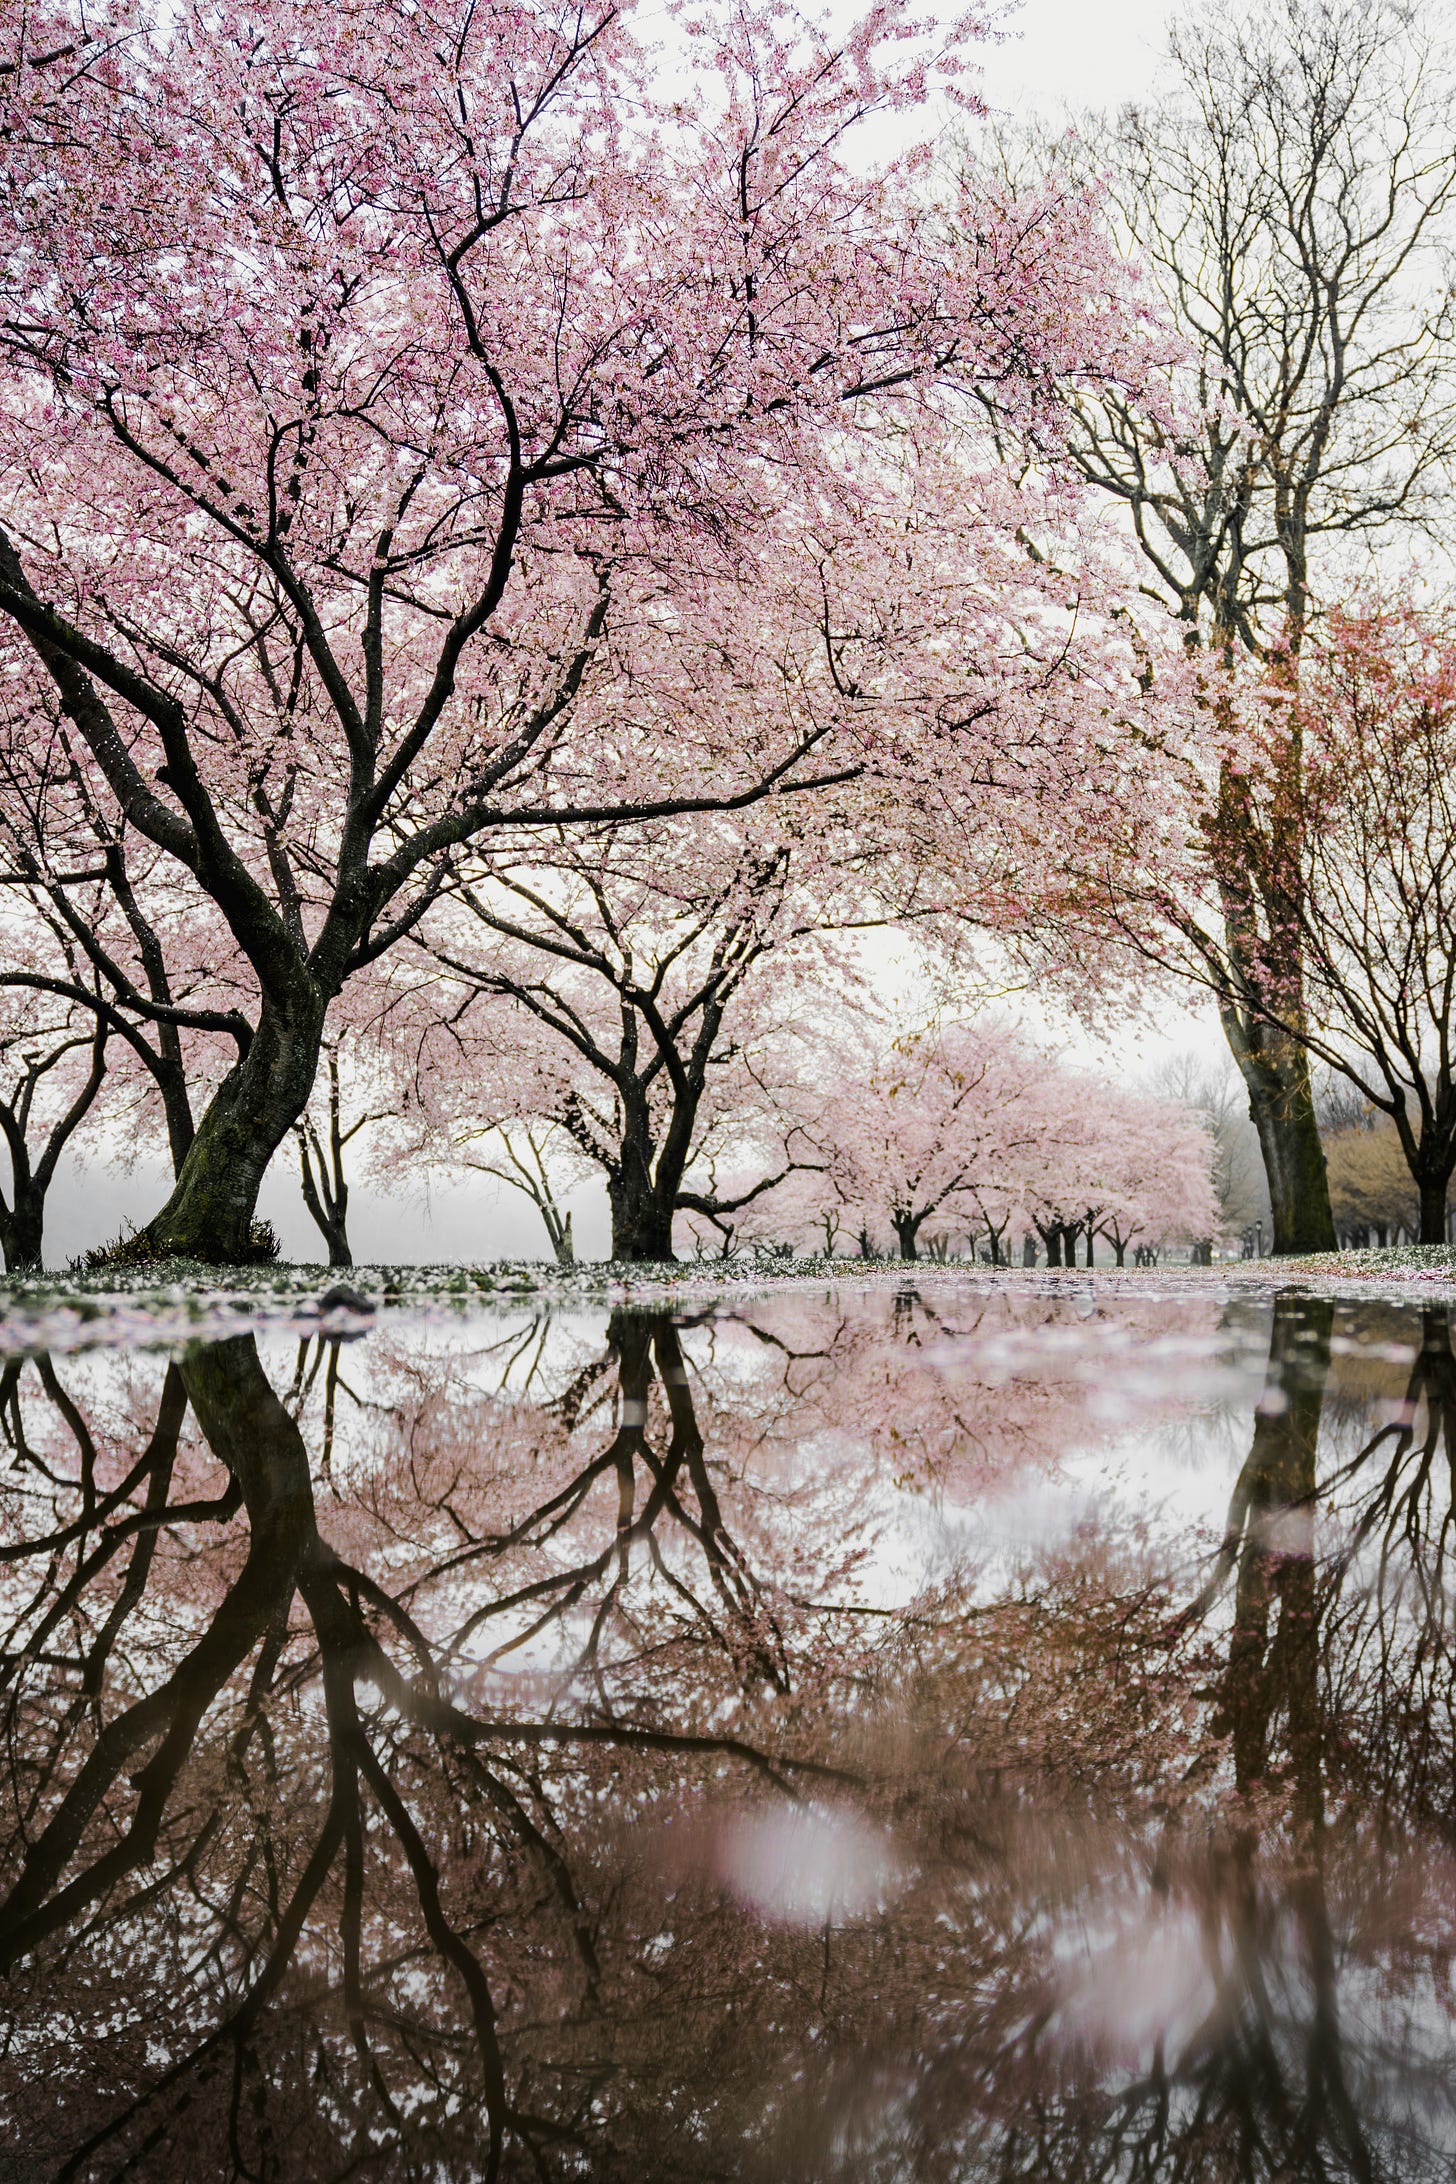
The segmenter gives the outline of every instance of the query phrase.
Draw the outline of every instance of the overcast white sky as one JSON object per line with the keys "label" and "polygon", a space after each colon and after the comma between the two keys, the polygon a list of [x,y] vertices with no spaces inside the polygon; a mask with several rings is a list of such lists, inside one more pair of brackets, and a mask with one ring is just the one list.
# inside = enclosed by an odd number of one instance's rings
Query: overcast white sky
{"label": "overcast white sky", "polygon": [[[1156,71],[1170,8],[1160,0],[1029,0],[1000,16],[1000,35],[984,48],[982,92],[993,112],[1023,114],[1038,110],[1050,118],[1091,107],[1113,107],[1145,93]],[[542,1256],[547,1251],[539,1216],[525,1200],[471,1178],[457,1183],[433,1182],[428,1198],[387,1199],[355,1183],[349,1229],[360,1261]],[[154,1212],[168,1185],[164,1169],[147,1165],[124,1177],[93,1167],[80,1173],[68,1167],[52,1195],[47,1224],[47,1259],[54,1265]],[[278,1156],[260,1207],[280,1231],[285,1257],[316,1258],[323,1248],[302,1204],[291,1148]],[[1164,1035],[1118,1031],[1116,1061],[1110,1051],[1101,1060],[1136,1075],[1169,1046],[1196,1034],[1190,1021]],[[577,1248],[583,1258],[606,1254],[608,1238],[604,1193],[592,1188],[572,1200]]]}
{"label": "overcast white sky", "polygon": [[983,91],[992,107],[1015,112],[1036,108],[1054,113],[1063,108],[1112,107],[1144,94],[1155,72],[1171,10],[1160,0],[1045,0],[1027,0],[1025,5],[1005,12],[1000,40],[986,49]]}

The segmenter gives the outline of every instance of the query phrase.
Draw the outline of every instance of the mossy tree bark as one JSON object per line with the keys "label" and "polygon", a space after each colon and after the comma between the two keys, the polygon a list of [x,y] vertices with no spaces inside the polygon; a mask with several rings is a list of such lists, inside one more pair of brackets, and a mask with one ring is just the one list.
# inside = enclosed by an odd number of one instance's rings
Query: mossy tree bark
{"label": "mossy tree bark", "polygon": [[1259,1139],[1269,1188],[1273,1227],[1272,1251],[1277,1256],[1334,1250],[1337,1246],[1324,1151],[1315,1112],[1307,1049],[1279,1028],[1225,1004],[1221,1009],[1226,1035],[1248,1091],[1249,1111]]}
{"label": "mossy tree bark", "polygon": [[138,1234],[133,1245],[162,1257],[176,1256],[226,1264],[245,1263],[253,1254],[252,1232],[259,1190],[271,1159],[305,1110],[318,1068],[327,1002],[323,993],[301,980],[289,1009],[265,1000],[249,1049],[226,1075],[199,1123],[171,1195],[155,1217]]}

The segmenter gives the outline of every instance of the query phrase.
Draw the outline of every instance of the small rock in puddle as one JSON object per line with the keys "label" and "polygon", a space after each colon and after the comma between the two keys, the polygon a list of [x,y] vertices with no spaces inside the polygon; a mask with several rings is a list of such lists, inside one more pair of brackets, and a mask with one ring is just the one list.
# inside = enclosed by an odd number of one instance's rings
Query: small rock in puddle
{"label": "small rock in puddle", "polygon": [[373,1315],[375,1308],[373,1301],[359,1291],[346,1284],[334,1284],[318,1298],[318,1309],[321,1313],[332,1311],[346,1311],[363,1315]]}

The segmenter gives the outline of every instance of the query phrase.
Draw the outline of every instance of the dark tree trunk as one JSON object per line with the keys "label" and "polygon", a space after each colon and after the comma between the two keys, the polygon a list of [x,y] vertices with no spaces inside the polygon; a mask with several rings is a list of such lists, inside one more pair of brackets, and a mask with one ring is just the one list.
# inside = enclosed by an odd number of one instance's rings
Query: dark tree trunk
{"label": "dark tree trunk", "polygon": [[32,1184],[23,1184],[14,1191],[14,1203],[0,1213],[0,1246],[6,1272],[17,1273],[38,1270],[42,1263],[45,1190]]}
{"label": "dark tree trunk", "polygon": [[609,1178],[609,1200],[611,1216],[611,1254],[614,1259],[637,1263],[647,1261],[668,1262],[673,1260],[672,1226],[675,1207],[671,1201],[666,1203],[648,1178],[628,1176],[620,1169]]}
{"label": "dark tree trunk", "polygon": [[1086,1233],[1086,1242],[1085,1265],[1091,1268],[1094,1264],[1094,1254],[1095,1238],[1093,1230],[1089,1223]]}
{"label": "dark tree trunk", "polygon": [[328,1265],[332,1268],[351,1268],[354,1264],[345,1226],[335,1221],[328,1221],[319,1225],[328,1249]]}
{"label": "dark tree trunk", "polygon": [[1062,1233],[1059,1228],[1053,1227],[1046,1231],[1042,1232],[1047,1254],[1047,1264],[1048,1268],[1061,1267],[1061,1249]]}
{"label": "dark tree trunk", "polygon": [[1324,1153],[1314,1109],[1307,1053],[1298,1042],[1264,1024],[1246,1033],[1230,1031],[1226,1015],[1225,1028],[1248,1091],[1249,1111],[1257,1131],[1266,1172],[1273,1218],[1272,1253],[1277,1256],[1334,1250],[1336,1242]]}
{"label": "dark tree trunk", "polygon": [[915,1261],[919,1257],[917,1239],[921,1217],[913,1214],[894,1213],[891,1218],[897,1237],[902,1260]]}
{"label": "dark tree trunk", "polygon": [[1246,1793],[1262,1782],[1268,1770],[1270,1729],[1281,1712],[1286,1722],[1302,1819],[1318,1817],[1317,1606],[1314,1593],[1316,1564],[1312,1550],[1317,1451],[1334,1309],[1328,1301],[1276,1300],[1267,1383],[1276,1400],[1258,1411],[1250,1454],[1235,1488],[1224,1554],[1227,1563],[1237,1557],[1234,1616],[1220,1706],[1224,1724],[1231,1728],[1236,1784]]}
{"label": "dark tree trunk", "polygon": [[218,1264],[240,1264],[256,1256],[252,1236],[258,1193],[271,1158],[305,1110],[317,1072],[326,1004],[317,992],[307,990],[287,1013],[266,1001],[248,1053],[226,1076],[200,1121],[170,1198],[132,1243],[160,1257],[180,1256]]}
{"label": "dark tree trunk", "polygon": [[1449,1179],[1433,1180],[1422,1178],[1419,1185],[1420,1219],[1420,1244],[1443,1245],[1446,1240],[1447,1199]]}
{"label": "dark tree trunk", "polygon": [[1126,1244],[1114,1238],[1115,1265],[1120,1268],[1125,1265]]}
{"label": "dark tree trunk", "polygon": [[629,1262],[671,1262],[674,1258],[672,1230],[697,1100],[676,1100],[660,1152],[654,1145],[651,1112],[640,1088],[618,1081],[623,1110],[621,1143],[616,1166],[608,1175],[612,1258]]}

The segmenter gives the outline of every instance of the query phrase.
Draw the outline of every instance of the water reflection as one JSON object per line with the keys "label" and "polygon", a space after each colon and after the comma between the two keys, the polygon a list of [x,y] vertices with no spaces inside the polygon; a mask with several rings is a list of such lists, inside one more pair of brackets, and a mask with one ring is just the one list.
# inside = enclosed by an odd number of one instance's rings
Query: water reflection
{"label": "water reflection", "polygon": [[605,1330],[574,1319],[383,1324],[361,1344],[214,1342],[169,1362],[138,1354],[30,1361],[0,1369],[0,1949],[8,2016],[0,2058],[0,2177],[859,2179],[1449,2178],[1456,2170],[1451,2071],[1456,1697],[1448,1590],[1456,1382],[1449,1316],[1286,1295],[1260,1306],[945,1289],[921,1295],[781,1298],[731,1317],[614,1311]]}

